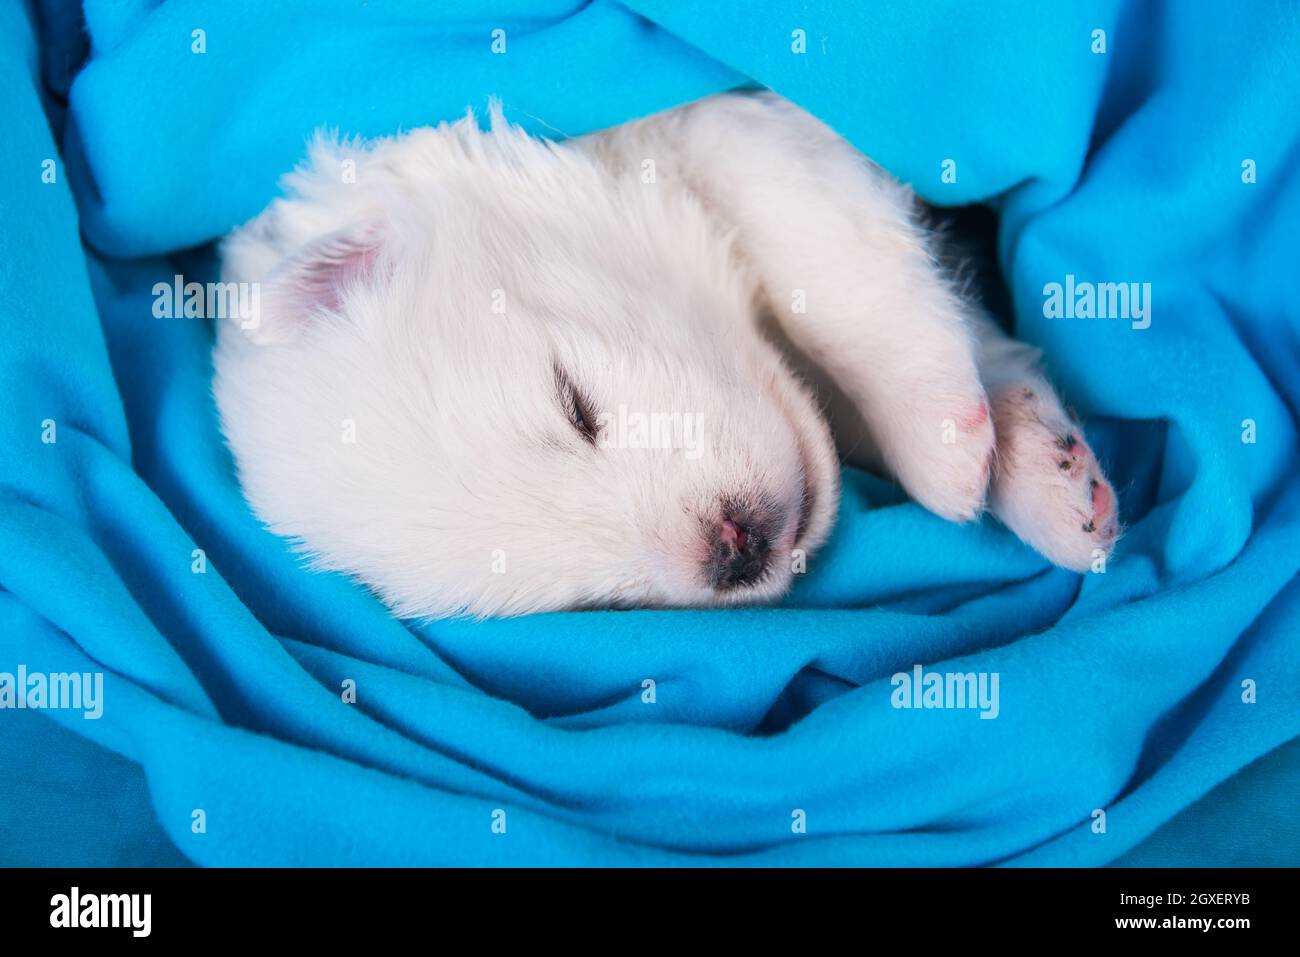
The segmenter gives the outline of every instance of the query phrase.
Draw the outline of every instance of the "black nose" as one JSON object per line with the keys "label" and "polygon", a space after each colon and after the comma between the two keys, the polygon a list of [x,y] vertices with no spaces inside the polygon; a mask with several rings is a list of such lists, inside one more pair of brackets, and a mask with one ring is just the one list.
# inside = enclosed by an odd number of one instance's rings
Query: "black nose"
{"label": "black nose", "polygon": [[771,552],[769,531],[765,522],[744,514],[732,512],[720,521],[716,529],[711,555],[710,570],[711,584],[715,589],[726,590],[751,585],[760,580],[768,570]]}

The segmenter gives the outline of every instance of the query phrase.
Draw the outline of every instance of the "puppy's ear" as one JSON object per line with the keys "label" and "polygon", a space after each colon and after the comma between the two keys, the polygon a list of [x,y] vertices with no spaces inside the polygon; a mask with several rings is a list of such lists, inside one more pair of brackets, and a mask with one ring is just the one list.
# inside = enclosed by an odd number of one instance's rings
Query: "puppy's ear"
{"label": "puppy's ear", "polygon": [[367,226],[338,232],[315,241],[284,261],[260,282],[260,291],[251,315],[240,317],[240,325],[251,340],[259,344],[289,343],[309,323],[325,314],[337,313],[349,289],[374,277],[381,250],[380,231],[377,226]]}

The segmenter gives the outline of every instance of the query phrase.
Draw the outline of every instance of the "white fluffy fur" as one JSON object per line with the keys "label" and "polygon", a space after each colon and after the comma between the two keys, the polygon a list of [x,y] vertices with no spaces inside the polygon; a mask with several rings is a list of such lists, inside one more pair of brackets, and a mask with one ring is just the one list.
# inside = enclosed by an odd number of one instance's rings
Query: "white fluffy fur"
{"label": "white fluffy fur", "polygon": [[[1113,493],[1027,348],[1004,338],[940,275],[907,191],[818,121],[774,95],[723,95],[557,146],[531,138],[494,115],[486,133],[471,118],[370,143],[317,139],[304,166],[286,178],[286,195],[227,239],[223,280],[261,282],[263,309],[257,329],[220,324],[214,390],[245,493],[257,515],[323,566],[355,575],[403,616],[512,614],[586,606],[698,606],[772,599],[787,590],[796,557],[823,542],[835,515],[838,493],[835,447],[826,419],[792,362],[833,387],[852,414],[834,416],[840,445],[889,470],[919,502],[953,521],[975,518],[987,503],[1015,532],[1058,564],[1082,570],[1116,535]],[[701,451],[593,447],[574,431],[557,396],[558,364],[601,411],[696,414],[706,442]],[[772,521],[769,571],[753,584],[721,590],[705,572],[721,519],[736,501],[763,504]],[[796,542],[804,496],[812,503]]]}

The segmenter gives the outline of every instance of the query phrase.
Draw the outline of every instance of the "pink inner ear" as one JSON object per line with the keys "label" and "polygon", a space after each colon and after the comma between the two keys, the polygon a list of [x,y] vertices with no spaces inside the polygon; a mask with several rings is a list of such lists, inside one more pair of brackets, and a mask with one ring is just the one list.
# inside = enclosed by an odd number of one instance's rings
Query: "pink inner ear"
{"label": "pink inner ear", "polygon": [[287,265],[283,291],[298,311],[305,313],[339,309],[343,291],[349,284],[372,275],[379,252],[379,238],[376,230],[368,229],[360,232],[332,235],[312,245]]}

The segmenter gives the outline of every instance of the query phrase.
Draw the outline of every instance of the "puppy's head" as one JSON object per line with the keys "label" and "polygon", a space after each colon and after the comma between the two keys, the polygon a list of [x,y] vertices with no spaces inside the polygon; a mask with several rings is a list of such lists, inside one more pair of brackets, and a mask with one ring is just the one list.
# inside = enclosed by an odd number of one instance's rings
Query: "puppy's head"
{"label": "puppy's head", "polygon": [[536,190],[522,203],[509,203],[509,184],[462,182],[431,190],[434,196],[309,244],[274,267],[263,285],[261,325],[253,331],[224,323],[216,355],[215,393],[244,490],[259,517],[303,548],[321,566],[348,572],[372,587],[400,615],[501,614],[600,606],[707,606],[768,600],[785,592],[805,553],[825,539],[837,505],[838,470],[829,431],[813,400],[755,328],[750,284],[697,208],[666,209],[623,195],[538,209]]}

